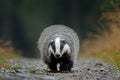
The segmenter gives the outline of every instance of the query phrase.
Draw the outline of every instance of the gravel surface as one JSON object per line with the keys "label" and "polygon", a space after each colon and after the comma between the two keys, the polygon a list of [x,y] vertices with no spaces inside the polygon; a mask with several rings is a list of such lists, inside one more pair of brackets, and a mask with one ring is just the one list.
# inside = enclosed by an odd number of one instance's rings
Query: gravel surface
{"label": "gravel surface", "polygon": [[11,60],[9,61],[12,66],[18,66],[14,68],[16,69],[11,70],[3,69],[5,68],[0,68],[0,80],[120,80],[120,70],[116,69],[115,67],[100,60],[96,59],[84,59],[86,58],[79,59],[72,72],[60,72],[62,73],[58,72],[59,73],[50,72],[46,65],[45,65],[38,59],[27,59],[23,58],[21,59],[17,59]]}

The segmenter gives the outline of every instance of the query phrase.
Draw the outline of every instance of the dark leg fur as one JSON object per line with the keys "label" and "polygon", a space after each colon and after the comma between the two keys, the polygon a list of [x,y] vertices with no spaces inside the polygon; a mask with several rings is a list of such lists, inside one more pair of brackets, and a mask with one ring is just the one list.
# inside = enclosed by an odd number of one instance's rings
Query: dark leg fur
{"label": "dark leg fur", "polygon": [[52,63],[49,63],[48,66],[51,70],[52,71],[57,71],[57,69],[56,64]]}
{"label": "dark leg fur", "polygon": [[[60,65],[60,71],[71,71],[71,69],[73,66],[73,62],[71,61],[67,61],[69,62],[61,62]],[[52,70],[50,71],[57,72],[58,72],[57,69],[56,65],[58,64],[50,63],[49,62],[48,67]]]}
{"label": "dark leg fur", "polygon": [[73,62],[71,61],[66,61],[68,62],[63,62],[60,66],[60,70],[63,71],[71,71],[71,69],[73,66]]}
{"label": "dark leg fur", "polygon": [[70,60],[70,56],[69,56],[66,54],[65,54],[60,58],[55,58],[54,55],[51,55],[51,61],[52,62],[48,63],[48,67],[52,70],[50,71],[57,71],[57,64],[60,63],[60,71],[71,71],[71,69],[73,66],[73,62],[74,61]]}

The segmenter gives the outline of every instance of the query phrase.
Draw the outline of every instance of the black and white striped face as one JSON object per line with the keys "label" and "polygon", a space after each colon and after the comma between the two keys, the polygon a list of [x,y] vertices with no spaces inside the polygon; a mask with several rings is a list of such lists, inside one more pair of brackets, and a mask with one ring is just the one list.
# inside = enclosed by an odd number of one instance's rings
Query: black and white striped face
{"label": "black and white striped face", "polygon": [[58,58],[62,57],[62,55],[66,53],[66,54],[70,54],[71,50],[69,45],[67,44],[65,40],[59,38],[55,38],[57,39],[51,41],[48,48],[49,57],[52,53],[56,58]]}

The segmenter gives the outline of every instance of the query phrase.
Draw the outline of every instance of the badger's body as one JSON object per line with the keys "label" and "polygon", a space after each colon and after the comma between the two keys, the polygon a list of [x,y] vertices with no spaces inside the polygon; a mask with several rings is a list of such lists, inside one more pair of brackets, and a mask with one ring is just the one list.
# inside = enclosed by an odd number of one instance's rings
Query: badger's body
{"label": "badger's body", "polygon": [[38,43],[38,47],[40,51],[41,57],[41,58],[44,62],[45,63],[46,63],[51,70],[58,71],[71,71],[71,69],[76,62],[76,59],[79,52],[79,39],[76,33],[71,29],[63,25],[55,25],[51,26],[45,29],[42,33],[39,39]]}

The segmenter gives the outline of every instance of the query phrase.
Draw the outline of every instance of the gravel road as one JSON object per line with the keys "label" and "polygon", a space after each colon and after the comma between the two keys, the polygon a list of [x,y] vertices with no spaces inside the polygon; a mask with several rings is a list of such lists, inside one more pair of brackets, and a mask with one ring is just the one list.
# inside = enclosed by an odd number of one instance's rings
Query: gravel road
{"label": "gravel road", "polygon": [[104,62],[102,60],[96,59],[87,58],[87,59],[84,58],[78,59],[77,65],[76,63],[74,70],[71,72],[60,72],[62,73],[58,72],[59,73],[50,72],[46,65],[45,65],[38,59],[30,59],[20,58],[22,59],[18,59],[10,60],[9,63],[13,66],[19,66],[17,67],[16,68],[12,70],[8,70],[3,68],[0,68],[0,80],[120,80],[120,70],[116,69],[114,66]]}

